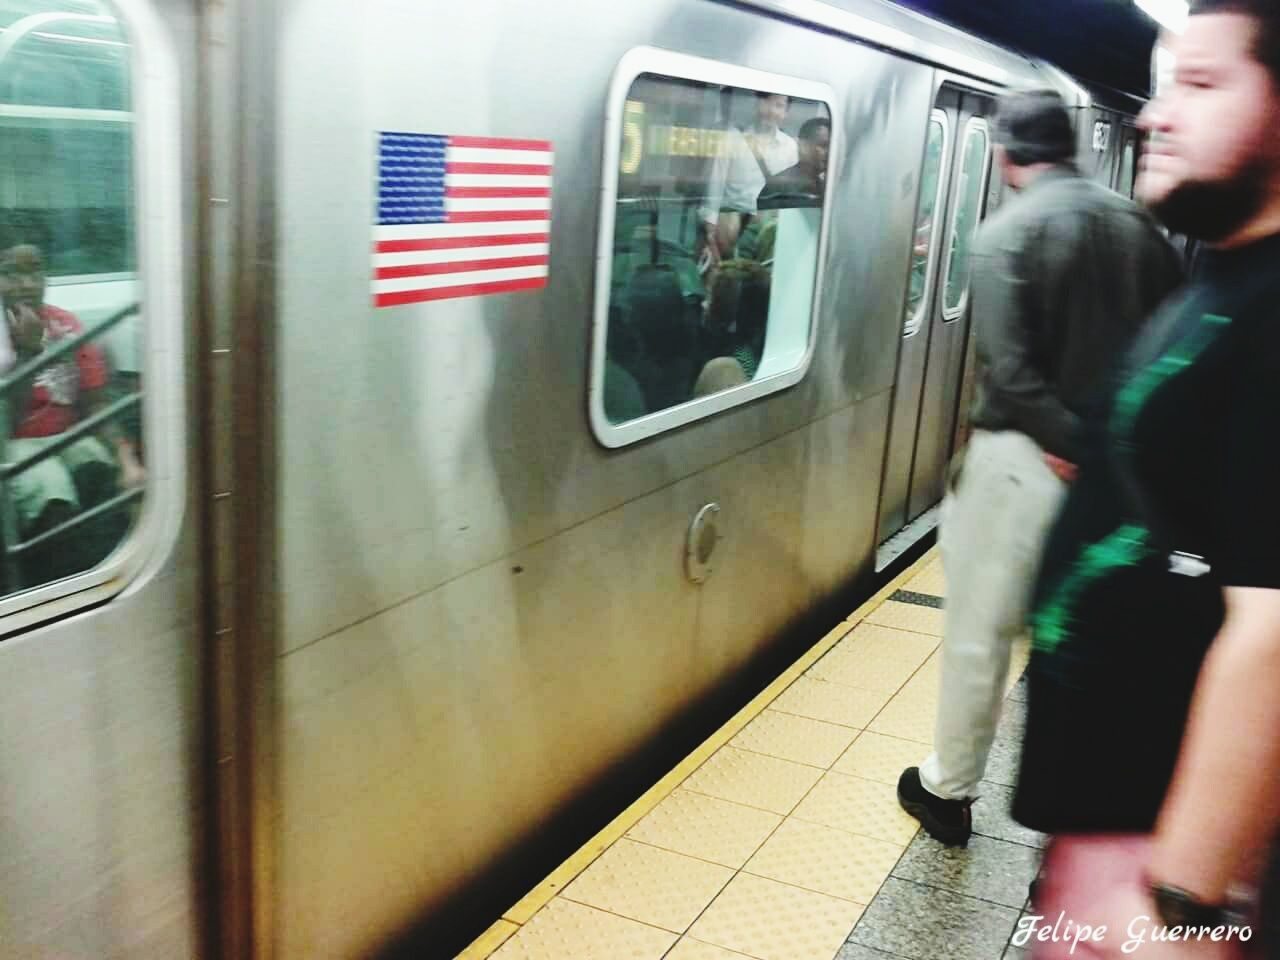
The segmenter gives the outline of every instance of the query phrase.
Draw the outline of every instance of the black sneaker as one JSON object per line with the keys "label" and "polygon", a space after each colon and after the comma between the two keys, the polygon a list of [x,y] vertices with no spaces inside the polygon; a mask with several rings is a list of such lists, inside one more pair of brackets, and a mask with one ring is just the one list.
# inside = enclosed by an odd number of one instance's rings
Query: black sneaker
{"label": "black sneaker", "polygon": [[921,783],[918,767],[908,767],[902,774],[898,782],[897,793],[899,801],[904,810],[920,822],[930,835],[945,845],[965,847],[972,832],[971,806],[974,800],[951,800],[939,797],[928,791]]}

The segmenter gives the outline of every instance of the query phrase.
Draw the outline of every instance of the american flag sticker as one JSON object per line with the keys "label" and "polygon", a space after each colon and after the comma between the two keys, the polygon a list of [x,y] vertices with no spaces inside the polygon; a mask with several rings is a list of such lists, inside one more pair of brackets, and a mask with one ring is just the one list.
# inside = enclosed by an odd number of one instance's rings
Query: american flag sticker
{"label": "american flag sticker", "polygon": [[373,250],[373,298],[376,307],[533,289],[546,286],[548,276],[551,205],[552,147],[547,141],[380,132],[378,144],[378,188]]}

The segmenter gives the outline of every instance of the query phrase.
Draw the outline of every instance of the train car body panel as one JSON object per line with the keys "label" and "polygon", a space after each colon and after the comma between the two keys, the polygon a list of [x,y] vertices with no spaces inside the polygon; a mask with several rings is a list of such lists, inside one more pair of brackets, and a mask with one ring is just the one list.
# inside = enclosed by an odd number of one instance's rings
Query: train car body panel
{"label": "train car body panel", "polygon": [[[194,4],[181,0],[124,0],[116,5],[132,64],[134,197],[138,250],[138,274],[49,284],[45,302],[77,311],[86,324],[138,296],[149,310],[145,355],[137,349],[127,322],[111,338],[118,370],[143,375],[149,395],[142,426],[151,443],[147,502],[138,531],[103,569],[117,569],[105,578],[92,573],[9,599],[31,603],[49,590],[63,599],[12,615],[3,623],[6,634],[34,620],[56,619],[0,642],[0,865],[6,878],[0,911],[0,957],[131,958],[166,959],[199,955],[202,923],[198,852],[205,816],[201,787],[206,745],[202,732],[199,514],[189,507],[201,466],[185,440],[200,428],[190,391],[197,273],[194,252],[195,75],[182,67],[194,62],[198,50]],[[67,129],[82,120],[74,110],[52,119],[34,108],[27,123]],[[55,32],[64,21],[54,20],[44,29]],[[98,605],[66,615],[89,601]]]}

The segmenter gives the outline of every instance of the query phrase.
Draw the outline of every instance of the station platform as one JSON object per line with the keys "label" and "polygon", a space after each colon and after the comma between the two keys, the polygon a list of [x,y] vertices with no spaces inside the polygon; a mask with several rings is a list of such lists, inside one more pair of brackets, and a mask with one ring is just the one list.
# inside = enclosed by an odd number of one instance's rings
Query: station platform
{"label": "station platform", "polygon": [[925,835],[896,802],[896,781],[903,768],[921,762],[930,751],[936,707],[945,582],[936,547],[841,623],[724,726],[511,909],[457,958],[461,960],[976,960],[1017,960],[1025,954],[1010,943],[1039,863],[1044,838],[1013,823],[1007,815],[1025,712],[1019,678],[1027,664],[1025,644],[1014,653],[1004,714],[974,814],[974,834],[966,850],[948,849]]}

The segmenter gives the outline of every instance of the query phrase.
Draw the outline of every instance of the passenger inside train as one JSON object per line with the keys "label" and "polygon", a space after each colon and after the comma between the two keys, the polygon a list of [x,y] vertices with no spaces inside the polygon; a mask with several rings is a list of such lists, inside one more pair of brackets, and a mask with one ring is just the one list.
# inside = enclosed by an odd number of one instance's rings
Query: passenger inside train
{"label": "passenger inside train", "polygon": [[830,141],[830,121],[824,117],[814,117],[803,123],[798,133],[799,159],[797,164],[769,177],[759,197],[758,209],[774,209],[781,207],[821,204],[825,183]]}
{"label": "passenger inside train", "polygon": [[[773,343],[780,355],[793,340],[804,341],[810,317],[831,131],[826,105],[785,95],[642,75],[629,94],[619,173],[614,254],[604,385],[606,415],[617,424],[745,384],[794,358],[768,363]],[[716,360],[731,357],[741,369],[741,379]]]}
{"label": "passenger inside train", "polygon": [[113,510],[86,516],[74,531],[68,525],[75,516],[107,502],[121,490],[140,489],[145,483],[145,474],[136,445],[116,420],[98,418],[96,429],[69,438],[79,423],[103,413],[111,402],[110,375],[106,352],[98,343],[82,343],[68,359],[54,359],[35,370],[30,364],[86,330],[75,314],[46,302],[45,260],[40,248],[26,243],[7,249],[0,258],[0,293],[6,318],[0,352],[6,374],[24,370],[27,375],[7,383],[9,430],[4,442],[4,462],[16,465],[8,478],[4,510],[16,513],[16,534],[33,544],[22,563],[22,579],[28,585],[49,582],[96,565],[122,540],[129,523],[127,514]]}

